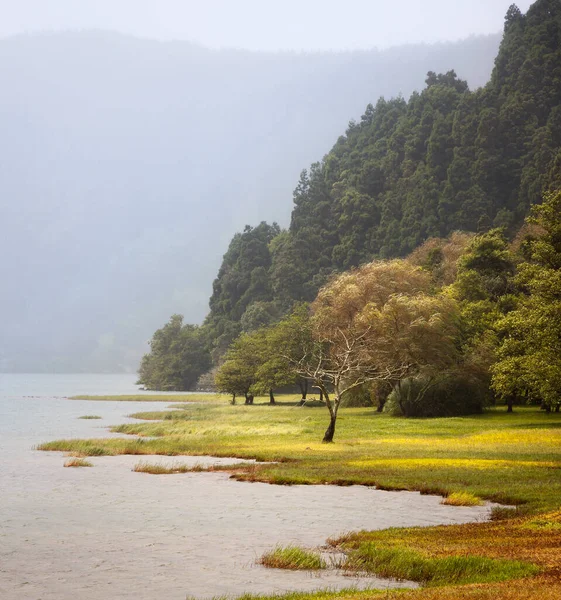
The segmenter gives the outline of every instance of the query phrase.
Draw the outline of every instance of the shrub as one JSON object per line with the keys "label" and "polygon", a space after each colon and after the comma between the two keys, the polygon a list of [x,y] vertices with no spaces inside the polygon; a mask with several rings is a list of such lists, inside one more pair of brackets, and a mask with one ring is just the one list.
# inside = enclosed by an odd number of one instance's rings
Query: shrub
{"label": "shrub", "polygon": [[415,417],[447,417],[481,413],[490,402],[488,389],[478,381],[461,375],[440,382],[431,387],[422,397],[418,399],[419,392],[426,383],[423,379],[410,379],[402,381],[400,391],[394,389],[388,397],[384,411],[396,416]]}

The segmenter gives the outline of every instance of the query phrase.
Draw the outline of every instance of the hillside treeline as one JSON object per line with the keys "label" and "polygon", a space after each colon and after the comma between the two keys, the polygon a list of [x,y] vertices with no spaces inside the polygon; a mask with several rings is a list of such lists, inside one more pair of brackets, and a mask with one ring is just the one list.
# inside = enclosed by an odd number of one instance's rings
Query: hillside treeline
{"label": "hillside treeline", "polygon": [[[352,122],[325,159],[303,172],[294,193],[294,206],[288,231],[264,222],[233,237],[213,287],[209,314],[202,327],[183,326],[187,340],[197,339],[200,357],[188,365],[180,359],[172,377],[169,373],[170,360],[185,344],[163,351],[157,340],[171,323],[155,334],[151,352],[142,361],[139,380],[149,388],[188,389],[195,385],[197,371],[211,363],[224,369],[247,335],[278,323],[296,307],[310,302],[312,316],[319,300],[340,278],[355,276],[373,264],[390,269],[399,264],[390,260],[412,254],[408,262],[430,279],[440,270],[456,273],[415,289],[415,294],[443,294],[462,315],[464,301],[476,302],[477,325],[464,315],[461,328],[467,328],[454,343],[461,355],[471,343],[473,352],[487,350],[492,356],[483,370],[488,378],[502,343],[496,323],[518,309],[520,300],[538,293],[521,273],[538,265],[559,268],[539,257],[532,244],[545,243],[543,222],[534,241],[526,228],[517,234],[531,206],[540,204],[544,195],[561,188],[561,4],[554,0],[538,0],[524,16],[513,4],[505,17],[504,35],[491,79],[486,86],[472,92],[453,70],[444,74],[428,73],[425,90],[405,99],[381,100],[368,106],[359,123]],[[501,385],[499,371],[495,375],[495,392],[511,401],[524,395],[545,400],[547,395],[526,384],[507,390],[506,374]],[[479,271],[464,266],[479,245],[491,245],[503,258]],[[414,397],[417,376],[405,371],[401,379],[411,388],[407,393]],[[559,216],[552,196],[548,196],[550,230]],[[389,377],[379,388],[396,390],[395,378]],[[399,287],[388,291],[388,298],[404,293]],[[431,247],[423,262],[415,258]],[[509,240],[518,239],[519,248],[514,250]],[[454,260],[446,256],[454,247]]]}

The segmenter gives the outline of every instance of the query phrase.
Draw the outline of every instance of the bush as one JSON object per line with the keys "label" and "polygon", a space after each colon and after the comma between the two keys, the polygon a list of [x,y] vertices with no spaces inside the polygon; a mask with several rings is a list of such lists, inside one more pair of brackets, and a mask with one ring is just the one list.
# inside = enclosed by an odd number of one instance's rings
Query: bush
{"label": "bush", "polygon": [[439,382],[433,386],[419,399],[419,393],[426,384],[426,380],[420,379],[409,379],[401,382],[400,391],[394,389],[390,394],[383,410],[395,416],[416,417],[447,417],[481,413],[485,407],[490,404],[490,394],[487,387],[483,385],[480,380],[458,376]]}
{"label": "bush", "polygon": [[375,405],[372,397],[372,391],[370,386],[365,384],[351,390],[345,394],[342,400],[342,406],[351,407],[370,407]]}

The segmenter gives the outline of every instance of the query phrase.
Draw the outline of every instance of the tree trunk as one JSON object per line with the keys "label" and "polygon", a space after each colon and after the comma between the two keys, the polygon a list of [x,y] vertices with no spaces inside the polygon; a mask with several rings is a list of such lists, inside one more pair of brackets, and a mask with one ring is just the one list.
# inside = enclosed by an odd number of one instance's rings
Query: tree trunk
{"label": "tree trunk", "polygon": [[388,396],[391,392],[393,388],[392,384],[388,382],[382,382],[377,384],[375,388],[375,395],[377,410],[378,413],[382,413],[384,408],[387,401]]}
{"label": "tree trunk", "polygon": [[407,416],[404,407],[404,405],[402,397],[402,391],[401,380],[399,380],[395,386],[397,401],[403,416]]}
{"label": "tree trunk", "polygon": [[275,401],[273,389],[270,389],[269,392],[270,404],[273,405],[277,403]]}
{"label": "tree trunk", "polygon": [[513,411],[513,397],[511,396],[510,395],[507,399],[507,411],[508,413],[512,413]]}
{"label": "tree trunk", "polygon": [[555,408],[555,412],[558,413],[560,412],[561,405],[559,404],[557,404]]}
{"label": "tree trunk", "polygon": [[231,404],[234,405],[236,404],[236,393],[233,393],[232,396]]}
{"label": "tree trunk", "polygon": [[323,390],[320,389],[320,399],[318,400],[323,401],[324,399]]}
{"label": "tree trunk", "polygon": [[254,398],[253,394],[249,394],[247,391],[245,394],[245,404],[248,405],[252,405],[253,403]]}
{"label": "tree trunk", "polygon": [[378,413],[382,413],[387,400],[387,395],[382,394],[378,396],[377,403],[377,411]]}
{"label": "tree trunk", "polygon": [[334,435],[335,431],[336,417],[336,413],[331,413],[330,423],[324,435],[322,442],[325,443],[329,443],[333,442]]}
{"label": "tree trunk", "polygon": [[299,382],[299,386],[301,393],[301,399],[305,401],[307,397],[308,387],[308,380],[306,379],[301,379]]}

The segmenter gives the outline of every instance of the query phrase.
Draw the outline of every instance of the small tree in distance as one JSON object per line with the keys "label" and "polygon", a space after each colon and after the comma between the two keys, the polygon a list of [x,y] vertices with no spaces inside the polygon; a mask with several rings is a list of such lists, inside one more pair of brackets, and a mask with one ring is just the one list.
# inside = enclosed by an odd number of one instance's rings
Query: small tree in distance
{"label": "small tree in distance", "polygon": [[234,342],[226,354],[224,363],[218,369],[215,376],[215,384],[219,391],[232,394],[234,404],[236,395],[244,395],[246,404],[252,404],[253,400],[251,392],[252,388],[257,382],[257,371],[263,362],[261,354],[263,339],[263,330],[249,334],[243,334],[238,338]]}

